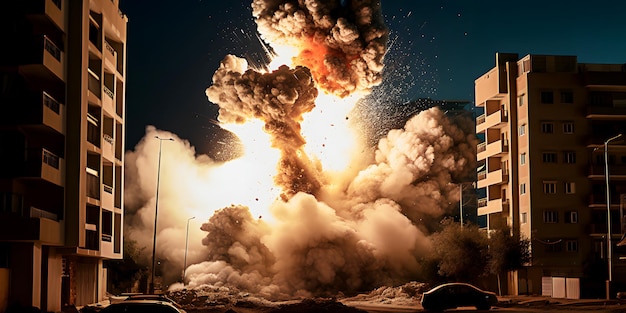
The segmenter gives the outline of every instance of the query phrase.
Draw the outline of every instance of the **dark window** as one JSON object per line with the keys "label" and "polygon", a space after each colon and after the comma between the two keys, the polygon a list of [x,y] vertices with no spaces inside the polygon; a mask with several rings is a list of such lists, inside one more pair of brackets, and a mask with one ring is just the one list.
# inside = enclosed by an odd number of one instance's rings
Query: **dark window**
{"label": "dark window", "polygon": [[556,163],[557,161],[557,157],[556,153],[552,152],[546,152],[542,154],[544,164],[545,163]]}
{"label": "dark window", "polygon": [[544,223],[558,223],[558,213],[557,211],[553,211],[547,210],[543,212],[543,219]]}
{"label": "dark window", "polygon": [[550,134],[554,133],[554,123],[552,122],[542,122],[541,125],[542,133]]}
{"label": "dark window", "polygon": [[561,91],[561,103],[566,103],[570,104],[574,102],[573,99],[573,92],[571,91]]}
{"label": "dark window", "polygon": [[576,153],[572,151],[565,151],[563,157],[564,155],[564,163],[571,164],[577,163],[576,162]]}
{"label": "dark window", "polygon": [[553,92],[551,91],[541,91],[541,103],[544,104],[550,104],[554,103],[554,99]]}
{"label": "dark window", "polygon": [[578,212],[576,211],[569,211],[565,213],[565,223],[578,223]]}

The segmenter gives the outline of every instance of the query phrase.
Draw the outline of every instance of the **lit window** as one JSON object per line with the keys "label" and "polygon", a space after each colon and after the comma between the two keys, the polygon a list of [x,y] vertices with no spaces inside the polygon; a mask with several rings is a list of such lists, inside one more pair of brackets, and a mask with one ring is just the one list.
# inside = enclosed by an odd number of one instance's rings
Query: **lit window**
{"label": "lit window", "polygon": [[542,133],[549,134],[555,133],[554,132],[554,123],[552,122],[542,122],[541,125]]}
{"label": "lit window", "polygon": [[519,136],[521,136],[525,135],[525,132],[526,124],[522,124],[523,125],[519,126],[518,132],[519,134]]}
{"label": "lit window", "polygon": [[547,210],[543,212],[543,219],[544,223],[558,223],[558,213],[557,211],[553,211]]}
{"label": "lit window", "polygon": [[574,123],[572,122],[564,122],[563,125],[563,133],[566,134],[573,134],[574,132]]}
{"label": "lit window", "polygon": [[546,182],[543,182],[543,190],[545,194],[556,194],[556,182],[550,181]]}
{"label": "lit window", "polygon": [[553,152],[544,152],[542,155],[543,162],[546,163],[556,163],[557,161],[557,154]]}
{"label": "lit window", "polygon": [[520,219],[520,223],[522,224],[526,224],[527,222],[527,214],[528,213],[524,212],[522,214],[521,212]]}
{"label": "lit window", "polygon": [[541,97],[541,103],[544,104],[550,104],[554,103],[554,96],[552,91],[541,91],[540,95]]}
{"label": "lit window", "polygon": [[521,153],[520,156],[520,163],[521,165],[525,165],[526,163],[526,153]]}
{"label": "lit window", "polygon": [[566,182],[565,185],[565,193],[568,194],[574,194],[575,192],[575,183],[573,182]]}
{"label": "lit window", "polygon": [[524,105],[524,95],[522,95],[518,97],[518,106],[520,106],[520,107]]}
{"label": "lit window", "polygon": [[564,161],[564,163],[571,164],[575,164],[576,162],[576,153],[572,151],[567,151],[563,153]]}

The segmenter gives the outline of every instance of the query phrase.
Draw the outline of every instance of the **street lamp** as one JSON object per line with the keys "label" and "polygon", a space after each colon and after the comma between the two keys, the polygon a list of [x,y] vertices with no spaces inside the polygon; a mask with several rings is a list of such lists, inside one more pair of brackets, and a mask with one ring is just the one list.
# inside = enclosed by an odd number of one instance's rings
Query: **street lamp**
{"label": "street lamp", "polygon": [[162,143],[164,140],[175,141],[171,138],[161,138],[158,136],[154,137],[159,140],[158,168],[157,169],[157,186],[156,191],[155,210],[154,223],[153,236],[152,259],[151,278],[149,288],[149,293],[152,294],[154,293],[154,281],[155,271],[156,249],[156,243],[157,225],[158,207],[159,193],[160,175],[161,153]]}
{"label": "street lamp", "polygon": [[192,217],[187,220],[186,240],[185,248],[184,263],[182,277],[183,287],[185,284],[185,275],[187,260],[188,243],[188,239],[189,225],[190,220],[195,219],[195,217]]}
{"label": "street lamp", "polygon": [[607,248],[608,270],[608,279],[606,288],[607,294],[606,296],[608,300],[610,297],[610,289],[612,281],[612,249],[611,238],[612,234],[611,227],[611,218],[610,201],[609,178],[608,150],[608,144],[612,141],[621,137],[622,133],[608,139],[604,143],[604,150],[605,172],[606,193],[607,221]]}

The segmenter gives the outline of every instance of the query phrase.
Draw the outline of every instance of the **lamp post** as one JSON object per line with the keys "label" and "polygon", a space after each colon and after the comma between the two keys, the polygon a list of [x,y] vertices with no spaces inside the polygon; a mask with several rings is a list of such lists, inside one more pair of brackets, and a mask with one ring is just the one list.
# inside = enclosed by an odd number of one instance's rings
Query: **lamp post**
{"label": "lamp post", "polygon": [[610,201],[609,178],[608,150],[608,144],[612,141],[621,137],[622,133],[608,139],[604,143],[604,150],[605,172],[606,194],[607,220],[607,249],[608,271],[608,278],[606,286],[606,295],[607,299],[610,299],[610,295],[612,280],[612,249],[611,238],[612,234],[611,227],[611,218]]}
{"label": "lamp post", "polygon": [[189,225],[190,220],[195,219],[195,217],[192,217],[187,220],[186,240],[185,248],[184,263],[182,277],[183,287],[185,284],[185,275],[187,260],[188,243],[188,239]]}
{"label": "lamp post", "polygon": [[154,293],[154,281],[155,271],[156,249],[156,243],[157,225],[158,207],[159,193],[160,175],[161,153],[162,143],[164,140],[175,141],[171,138],[161,138],[158,136],[154,137],[159,140],[158,168],[157,169],[157,186],[156,190],[155,211],[154,219],[153,238],[152,257],[151,278],[149,286],[149,293],[152,294]]}

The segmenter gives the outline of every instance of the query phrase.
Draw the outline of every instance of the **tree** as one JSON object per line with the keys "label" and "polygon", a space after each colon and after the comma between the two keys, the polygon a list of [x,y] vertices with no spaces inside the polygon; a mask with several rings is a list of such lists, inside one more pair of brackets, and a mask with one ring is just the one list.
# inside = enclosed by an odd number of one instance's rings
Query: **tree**
{"label": "tree", "polygon": [[489,258],[487,236],[475,225],[471,224],[461,225],[455,222],[451,219],[445,219],[442,223],[442,230],[433,235],[434,258],[438,261],[438,274],[447,279],[447,280],[476,283],[478,278],[487,274],[486,269]]}
{"label": "tree", "polygon": [[489,252],[487,268],[488,272],[497,276],[498,284],[500,290],[500,274],[506,272],[520,269],[530,261],[530,242],[528,239],[517,236],[511,234],[510,228],[508,226],[501,229],[498,229],[492,232],[489,237]]}
{"label": "tree", "polygon": [[124,258],[121,260],[116,260],[108,261],[107,265],[109,277],[108,282],[108,291],[114,294],[119,294],[125,292],[136,292],[142,290],[146,290],[140,285],[147,283],[147,280],[149,272],[147,267],[139,264],[138,261],[145,247],[139,248],[136,241],[124,236]]}

